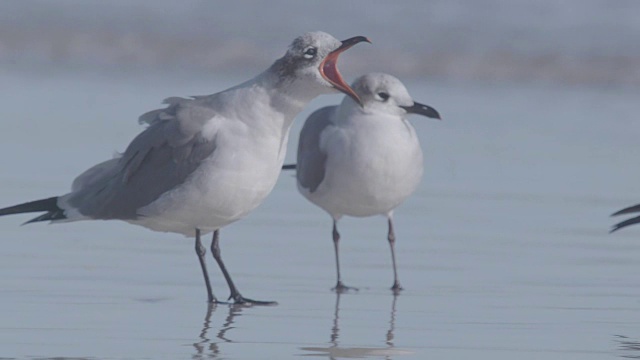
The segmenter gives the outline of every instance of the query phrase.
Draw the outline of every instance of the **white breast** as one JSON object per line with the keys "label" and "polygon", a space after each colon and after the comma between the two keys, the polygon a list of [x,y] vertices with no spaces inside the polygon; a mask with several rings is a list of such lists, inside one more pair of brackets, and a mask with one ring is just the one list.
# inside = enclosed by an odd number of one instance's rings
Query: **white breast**
{"label": "white breast", "polygon": [[368,216],[388,213],[400,204],[417,188],[423,173],[423,158],[421,148],[413,128],[406,120],[380,118],[376,120],[363,122],[353,126],[345,125],[331,129],[323,140],[323,147],[328,154],[325,177],[315,193],[309,195],[309,199],[333,215]]}
{"label": "white breast", "polygon": [[132,222],[159,231],[178,232],[192,237],[197,227],[204,233],[209,232],[242,218],[259,205],[273,188],[277,180],[283,162],[288,130],[284,137],[280,134],[259,132],[239,121],[231,126],[227,124],[215,133],[216,149],[182,185],[163,195],[157,200],[138,211],[143,217]]}

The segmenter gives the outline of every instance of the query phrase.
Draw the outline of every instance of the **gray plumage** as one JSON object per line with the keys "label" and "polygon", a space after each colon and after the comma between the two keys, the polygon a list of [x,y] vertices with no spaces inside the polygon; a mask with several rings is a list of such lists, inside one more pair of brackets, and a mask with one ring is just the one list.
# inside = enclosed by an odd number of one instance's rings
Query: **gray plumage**
{"label": "gray plumage", "polygon": [[249,299],[242,296],[233,282],[220,254],[219,239],[220,228],[240,219],[257,207],[274,188],[283,162],[291,125],[296,115],[314,98],[325,93],[340,91],[359,102],[359,98],[341,76],[337,67],[338,56],[354,45],[369,39],[359,36],[340,41],[323,32],[311,32],[296,38],[283,57],[262,73],[238,85],[215,94],[189,98],[172,97],[165,100],[167,108],[150,111],[140,116],[139,122],[149,126],[134,139],[122,154],[92,167],[74,180],[71,192],[66,195],[28,202],[0,209],[0,216],[45,211],[30,222],[47,221],[57,222],[96,219],[119,219],[157,231],[172,232],[195,237],[195,247],[210,303],[221,303],[213,294],[205,261],[206,248],[202,245],[201,236],[213,231],[211,251],[228,285],[234,303],[270,305],[275,303]]}
{"label": "gray plumage", "polygon": [[320,148],[320,136],[325,128],[331,125],[331,119],[338,106],[330,106],[319,109],[312,113],[306,121],[301,131],[298,146],[296,175],[300,185],[313,193],[324,179],[325,173],[325,165],[327,156]]}
{"label": "gray plumage", "polygon": [[65,196],[63,200],[77,209],[82,215],[95,219],[111,219],[132,220],[138,217],[137,211],[157,199],[166,192],[183,183],[187,177],[197,169],[203,159],[212,154],[215,149],[215,141],[207,141],[202,137],[200,132],[205,122],[215,116],[215,111],[206,105],[207,97],[188,99],[174,97],[164,100],[169,105],[166,109],[153,110],[139,117],[139,123],[148,123],[149,127],[137,136],[120,157],[103,162],[91,168],[77,178],[72,187],[75,191]]}
{"label": "gray plumage", "polygon": [[300,135],[297,162],[297,188],[305,198],[326,211],[333,219],[332,238],[335,252],[337,280],[334,291],[342,292],[354,289],[344,285],[341,279],[339,252],[340,235],[337,224],[344,215],[359,217],[386,215],[388,222],[387,240],[390,246],[393,266],[394,281],[391,289],[396,293],[403,289],[398,279],[395,252],[395,235],[392,216],[394,209],[416,190],[421,180],[423,172],[423,156],[416,132],[407,119],[409,114],[417,114],[432,118],[440,119],[439,113],[432,107],[414,101],[400,80],[388,74],[373,73],[362,76],[353,82],[352,87],[361,102],[354,101],[351,97],[345,97],[339,106],[324,107],[307,118]]}

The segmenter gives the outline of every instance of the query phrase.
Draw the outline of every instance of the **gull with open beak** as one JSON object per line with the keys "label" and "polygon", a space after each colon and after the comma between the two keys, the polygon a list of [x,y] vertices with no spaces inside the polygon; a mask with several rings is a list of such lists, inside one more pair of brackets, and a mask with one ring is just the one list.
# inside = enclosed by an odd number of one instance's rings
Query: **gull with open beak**
{"label": "gull with open beak", "polygon": [[0,209],[0,215],[35,212],[45,213],[27,222],[65,222],[81,220],[121,220],[157,231],[178,233],[195,238],[195,247],[205,281],[209,303],[219,302],[212,291],[205,262],[205,248],[201,242],[201,235],[213,232],[212,253],[226,280],[235,304],[274,304],[243,297],[234,284],[221,258],[219,244],[219,228],[242,218],[259,205],[274,187],[284,160],[290,128],[295,116],[313,99],[321,94],[341,91],[357,102],[359,98],[344,81],[337,68],[338,55],[354,45],[369,40],[361,35],[341,42],[325,32],[310,32],[295,39],[283,57],[277,60],[265,71],[249,81],[212,95],[184,98],[174,97],[164,100],[168,107],[143,114],[138,121],[149,125],[129,145],[121,155],[96,165],[76,178],[69,193]]}

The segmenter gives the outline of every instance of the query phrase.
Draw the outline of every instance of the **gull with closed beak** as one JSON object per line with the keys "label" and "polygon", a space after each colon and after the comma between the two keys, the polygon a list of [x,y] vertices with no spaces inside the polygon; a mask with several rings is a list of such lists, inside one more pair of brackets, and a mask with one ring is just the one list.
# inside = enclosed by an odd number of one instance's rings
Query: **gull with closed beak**
{"label": "gull with closed beak", "polygon": [[366,217],[381,214],[388,218],[388,240],[391,250],[394,275],[393,292],[403,290],[398,279],[394,245],[396,240],[393,225],[393,210],[415,191],[423,176],[423,153],[414,129],[407,119],[409,114],[416,114],[440,120],[440,114],[431,107],[414,101],[403,84],[396,77],[381,73],[370,73],[359,78],[351,85],[362,103],[347,95],[340,105],[321,108],[310,115],[303,126],[299,140],[296,165],[285,165],[285,169],[296,168],[297,185],[300,193],[310,201],[326,211],[333,219],[332,237],[334,245],[337,274],[337,282],[333,290],[343,292],[353,288],[344,285],[341,278],[339,256],[339,245],[340,235],[337,229],[337,223],[343,216]]}

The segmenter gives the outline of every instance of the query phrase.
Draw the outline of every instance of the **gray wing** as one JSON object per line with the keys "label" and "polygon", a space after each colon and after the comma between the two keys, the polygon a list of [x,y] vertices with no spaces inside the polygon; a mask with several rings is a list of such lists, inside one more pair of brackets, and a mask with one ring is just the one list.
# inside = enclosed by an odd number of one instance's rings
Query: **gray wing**
{"label": "gray wing", "polygon": [[74,181],[72,192],[66,196],[66,202],[78,210],[81,214],[96,219],[134,219],[138,216],[137,211],[184,182],[187,177],[196,170],[202,161],[215,151],[215,141],[202,138],[201,130],[204,123],[215,116],[215,111],[197,99],[170,98],[164,101],[170,105],[165,109],[151,111],[140,117],[140,122],[150,125],[132,141],[121,157],[101,163],[88,170]]}
{"label": "gray wing", "polygon": [[331,119],[338,106],[331,106],[322,108],[312,113],[306,121],[301,131],[298,145],[296,174],[299,184],[313,193],[324,179],[325,173],[325,165],[327,156],[320,148],[320,135],[326,128],[332,124]]}

